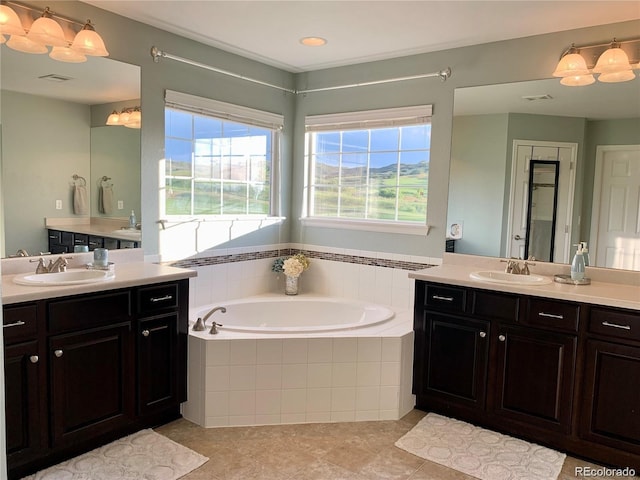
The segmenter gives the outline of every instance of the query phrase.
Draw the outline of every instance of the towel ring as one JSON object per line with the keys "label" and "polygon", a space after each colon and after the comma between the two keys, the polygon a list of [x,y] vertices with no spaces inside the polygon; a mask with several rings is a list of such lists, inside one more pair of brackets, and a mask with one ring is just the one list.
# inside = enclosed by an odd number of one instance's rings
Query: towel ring
{"label": "towel ring", "polygon": [[87,183],[85,178],[76,174],[75,173],[72,177],[74,181],[74,182],[78,182],[80,179],[83,183],[79,184],[85,187]]}
{"label": "towel ring", "polygon": [[108,183],[111,179],[111,177],[104,176],[100,178],[100,186],[103,187],[113,186],[113,184],[112,183]]}

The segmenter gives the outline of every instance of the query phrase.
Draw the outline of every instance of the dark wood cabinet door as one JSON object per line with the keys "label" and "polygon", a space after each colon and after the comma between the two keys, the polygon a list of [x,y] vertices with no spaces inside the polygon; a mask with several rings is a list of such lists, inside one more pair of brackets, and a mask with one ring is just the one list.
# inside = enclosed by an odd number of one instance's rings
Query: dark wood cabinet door
{"label": "dark wood cabinet door", "polygon": [[131,329],[130,321],[119,324],[51,337],[49,343],[49,350],[51,405],[51,431],[53,446],[67,445],[82,442],[127,424],[134,419],[134,382],[132,354]]}
{"label": "dark wood cabinet door", "polygon": [[138,386],[138,414],[143,415],[158,412],[170,406],[179,404],[178,387],[178,374],[179,364],[177,355],[178,337],[178,313],[173,313],[140,319],[138,325],[136,334],[138,355],[137,360]]}
{"label": "dark wood cabinet door", "polygon": [[483,409],[485,402],[485,391],[488,355],[488,322],[426,312],[425,317],[425,336],[423,358],[419,359],[424,366],[421,388],[416,394],[429,396],[443,401],[456,403],[472,408]]}
{"label": "dark wood cabinet door", "polygon": [[560,334],[525,328],[508,326],[502,326],[497,331],[496,382],[496,387],[492,402],[492,409],[496,414],[529,424],[537,425],[555,431],[570,432],[577,336]]}
{"label": "dark wood cabinet door", "polygon": [[637,384],[640,379],[640,348],[595,340],[589,340],[586,345],[585,388],[583,399],[583,411],[580,436],[585,439],[637,454],[640,454],[640,389]]}
{"label": "dark wood cabinet door", "polygon": [[7,461],[10,468],[20,465],[34,457],[44,447],[45,440],[40,432],[44,417],[40,405],[40,394],[41,360],[38,355],[38,345],[36,340],[27,342],[5,346],[5,404]]}

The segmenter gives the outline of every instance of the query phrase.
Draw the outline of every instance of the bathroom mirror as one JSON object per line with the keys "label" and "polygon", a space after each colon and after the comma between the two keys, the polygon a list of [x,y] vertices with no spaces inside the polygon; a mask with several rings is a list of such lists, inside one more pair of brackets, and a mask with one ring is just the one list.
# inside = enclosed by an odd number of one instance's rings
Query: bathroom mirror
{"label": "bathroom mirror", "polygon": [[[591,255],[595,257],[599,228],[607,208],[599,199],[607,197],[599,194],[607,164],[626,165],[629,171],[639,171],[640,157],[640,99],[640,77],[632,81],[608,84],[599,82],[583,87],[564,87],[555,79],[461,88],[455,89],[447,223],[462,231],[462,237],[455,240],[455,252],[487,256],[505,257],[510,250],[509,205],[515,201],[511,195],[515,140],[553,142],[576,146],[575,177],[571,199],[558,198],[558,205],[569,203],[572,211],[568,221],[558,227],[566,230],[568,251],[561,260],[554,258],[554,262],[567,263],[575,250],[574,244],[584,240],[589,244]],[[601,240],[596,266],[630,269],[640,268],[631,261],[615,263],[615,255],[607,254],[605,242]],[[637,233],[622,232],[628,249],[633,245],[640,250],[640,238]],[[629,188],[638,190],[640,182],[636,176]],[[607,152],[613,152],[616,158],[606,159]],[[635,206],[637,219],[638,200],[636,196]],[[545,160],[536,157],[531,160]]]}
{"label": "bathroom mirror", "polygon": [[3,45],[0,60],[2,95],[0,122],[3,137],[1,163],[2,170],[3,222],[0,233],[3,239],[3,256],[13,255],[21,248],[34,255],[48,248],[45,218],[81,219],[73,211],[72,192],[73,174],[86,180],[88,192],[88,214],[92,217],[106,216],[97,210],[97,178],[109,176],[114,186],[114,209],[110,215],[127,219],[131,209],[140,210],[140,130],[116,126],[105,126],[107,116],[113,110],[140,103],[140,67],[105,58],[91,57],[84,63],[66,63],[53,60],[46,55],[35,55],[14,51]]}

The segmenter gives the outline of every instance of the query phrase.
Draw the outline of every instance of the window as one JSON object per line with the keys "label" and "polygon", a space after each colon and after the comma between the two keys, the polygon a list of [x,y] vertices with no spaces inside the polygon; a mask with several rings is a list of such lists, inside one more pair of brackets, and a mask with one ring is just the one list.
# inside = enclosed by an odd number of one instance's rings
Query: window
{"label": "window", "polygon": [[308,216],[312,218],[351,219],[401,223],[426,224],[427,192],[429,169],[431,126],[430,120],[431,106],[423,106],[342,114],[307,117],[306,152],[308,171]]}
{"label": "window", "polygon": [[190,216],[197,215],[271,215],[274,207],[272,196],[274,166],[278,161],[279,134],[282,124],[281,116],[180,93],[167,91],[165,113],[165,214]]}

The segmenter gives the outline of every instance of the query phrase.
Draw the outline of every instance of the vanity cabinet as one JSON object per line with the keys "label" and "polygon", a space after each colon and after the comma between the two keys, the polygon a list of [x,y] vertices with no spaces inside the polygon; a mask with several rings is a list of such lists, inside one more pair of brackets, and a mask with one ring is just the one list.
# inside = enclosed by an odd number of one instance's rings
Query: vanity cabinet
{"label": "vanity cabinet", "polygon": [[137,414],[142,415],[150,415],[161,411],[171,405],[178,405],[187,399],[186,372],[179,371],[186,366],[187,337],[188,333],[186,324],[179,321],[182,317],[186,318],[188,314],[188,306],[186,302],[180,303],[179,298],[188,298],[187,284],[172,284],[144,287],[137,290],[137,303],[140,316],[136,324],[136,345],[137,354],[136,367],[138,374]]}
{"label": "vanity cabinet", "polygon": [[42,380],[46,374],[41,347],[37,337],[38,313],[38,304],[30,303],[16,306],[4,307],[3,312],[4,359],[5,381],[5,415],[7,460],[10,465],[23,465],[32,460],[42,453],[46,443],[46,433],[41,426],[46,423],[46,413],[42,399]]}
{"label": "vanity cabinet", "polygon": [[416,396],[416,407],[454,417],[592,459],[603,464],[640,469],[640,390],[637,385],[640,374],[640,312],[476,288],[416,280],[414,315],[414,369],[413,392]]}
{"label": "vanity cabinet", "polygon": [[[3,310],[5,329],[5,372],[7,435],[7,455],[10,478],[17,478],[137,430],[169,421],[180,417],[180,403],[186,401],[186,375],[188,320],[188,279],[169,282],[5,306]],[[18,333],[26,325],[31,331]],[[8,324],[24,323],[11,328]]]}
{"label": "vanity cabinet", "polygon": [[414,321],[415,339],[414,386],[418,407],[429,405],[437,405],[442,411],[454,413],[463,412],[467,415],[474,417],[477,412],[484,409],[489,346],[489,321],[469,318],[463,315],[467,307],[466,293],[465,289],[429,284],[425,284],[416,289],[416,307]]}
{"label": "vanity cabinet", "polygon": [[580,435],[583,439],[640,456],[640,389],[637,384],[640,379],[640,312],[593,307],[591,312],[585,351],[585,387],[583,399],[583,414],[580,429]]}
{"label": "vanity cabinet", "polygon": [[136,241],[124,240],[97,235],[92,235],[49,229],[48,232],[48,251],[53,254],[61,254],[73,252],[75,246],[87,246],[90,252],[97,248],[117,249],[128,248],[136,248],[140,247],[141,242]]}

